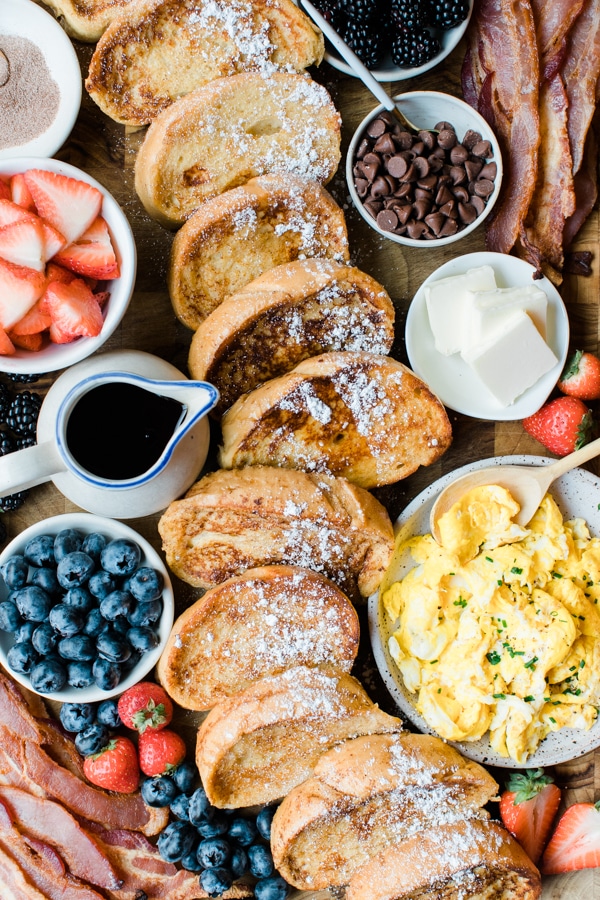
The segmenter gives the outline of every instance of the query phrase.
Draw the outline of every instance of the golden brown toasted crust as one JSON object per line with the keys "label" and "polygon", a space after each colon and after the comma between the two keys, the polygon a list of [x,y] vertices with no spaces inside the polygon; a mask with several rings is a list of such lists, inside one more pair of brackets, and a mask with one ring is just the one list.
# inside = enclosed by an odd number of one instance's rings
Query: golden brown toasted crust
{"label": "golden brown toasted crust", "polygon": [[258,71],[218,78],[178,99],[153,120],[136,158],[135,171],[135,189],[148,213],[167,226],[176,226],[189,217],[204,201],[244,184],[252,178],[269,173],[288,175],[324,184],[332,178],[339,164],[341,119],[326,89],[305,74],[277,72],[267,76]]}
{"label": "golden brown toasted crust", "polygon": [[259,71],[269,74],[280,69],[297,72],[321,61],[324,50],[323,37],[310,20],[291,0],[134,0],[112,21],[100,39],[91,60],[85,86],[91,97],[105,113],[119,123],[133,125],[146,125],[178,98],[216,79],[248,71]]}
{"label": "golden brown toasted crust", "polygon": [[224,809],[266,804],[281,798],[310,775],[320,755],[336,744],[356,735],[401,731],[401,721],[383,712],[371,701],[358,681],[345,673],[331,673],[301,666],[289,669],[277,676],[268,676],[221,702],[210,711],[198,730],[196,761],[202,782],[211,803]]}
{"label": "golden brown toasted crust", "polygon": [[439,826],[419,833],[410,838],[382,851],[359,870],[351,880],[346,892],[346,900],[419,900],[434,896],[440,900],[537,900],[541,895],[541,881],[539,872],[521,847],[498,822],[475,819]]}
{"label": "golden brown toasted crust", "polygon": [[55,14],[67,34],[79,40],[86,42],[96,42],[110,23],[128,6],[135,0],[43,0],[45,6],[49,7]]}
{"label": "golden brown toasted crust", "polygon": [[174,311],[183,324],[194,330],[229,296],[238,292],[254,279],[276,266],[304,257],[335,259],[341,263],[350,259],[345,215],[326,189],[314,182],[308,182],[289,175],[266,175],[252,179],[243,186],[228,191],[202,204],[177,233],[173,242],[169,263],[168,288]]}
{"label": "golden brown toasted crust", "polygon": [[395,482],[436,461],[450,445],[452,437],[451,425],[443,405],[422,380],[401,363],[387,356],[357,352],[332,352],[305,360],[287,374],[274,379],[239,398],[222,419],[223,444],[218,458],[223,468],[251,465],[272,465],[340,475],[365,488],[372,488]]}
{"label": "golden brown toasted crust", "polygon": [[211,589],[176,620],[158,665],[158,679],[174,701],[186,709],[206,710],[264,676],[278,674],[288,668],[299,665],[350,671],[358,650],[359,634],[358,616],[350,601],[331,581],[309,570],[291,566],[268,566],[252,569]]}
{"label": "golden brown toasted crust", "polygon": [[247,467],[239,470],[220,470],[204,477],[193,486],[184,498],[171,503],[159,520],[158,527],[168,564],[177,576],[196,587],[210,588],[250,568],[263,565],[287,563],[319,572],[332,580],[354,601],[372,594],[380,583],[393,553],[394,537],[392,524],[385,508],[372,495],[344,479],[270,467]]}
{"label": "golden brown toasted crust", "polygon": [[497,794],[498,785],[482,766],[467,760],[441,739],[427,735],[403,733],[395,735],[373,735],[348,741],[321,756],[311,777],[290,792],[277,809],[271,829],[271,846],[276,867],[286,880],[299,889],[316,890],[345,885],[361,865],[384,848],[434,823],[439,824],[481,814],[481,808]]}
{"label": "golden brown toasted crust", "polygon": [[270,379],[288,372],[304,359],[329,351],[348,350],[387,354],[391,348],[394,338],[395,311],[389,295],[377,281],[357,268],[326,259],[303,259],[281,265],[267,271],[221,303],[196,330],[190,346],[188,368],[193,378],[211,382],[219,389],[219,402],[213,414],[220,416],[245,392]]}

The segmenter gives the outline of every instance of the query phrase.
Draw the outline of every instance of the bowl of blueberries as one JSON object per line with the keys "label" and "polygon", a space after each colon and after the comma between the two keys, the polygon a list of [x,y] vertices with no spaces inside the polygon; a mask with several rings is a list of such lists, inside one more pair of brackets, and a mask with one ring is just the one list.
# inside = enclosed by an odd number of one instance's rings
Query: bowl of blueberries
{"label": "bowl of blueberries", "polygon": [[36,693],[61,702],[97,702],[121,693],[148,674],[158,661],[172,627],[174,615],[174,595],[168,571],[157,551],[140,535],[122,522],[81,512],[60,515],[37,522],[11,541],[0,554],[0,662],[19,683]]}

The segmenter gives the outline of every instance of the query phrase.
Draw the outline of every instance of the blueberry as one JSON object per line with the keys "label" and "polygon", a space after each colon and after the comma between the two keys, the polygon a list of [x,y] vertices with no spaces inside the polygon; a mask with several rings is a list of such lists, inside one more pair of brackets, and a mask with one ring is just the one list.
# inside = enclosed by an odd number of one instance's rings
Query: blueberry
{"label": "blueberry", "polygon": [[32,669],[30,675],[31,684],[35,691],[42,693],[53,693],[62,690],[67,682],[66,668],[61,663],[54,659],[50,658],[46,658],[35,665]]}
{"label": "blueberry", "polygon": [[139,565],[141,558],[141,550],[138,544],[131,540],[122,538],[110,541],[103,550],[101,556],[101,565],[107,572],[125,577],[133,574]]}
{"label": "blueberry", "polygon": [[254,885],[254,892],[256,900],[285,900],[289,892],[289,886],[280,875],[273,875],[266,878],[261,879]]}
{"label": "blueberry", "polygon": [[141,658],[141,654],[137,651],[132,651],[129,657],[121,666],[123,673],[128,673],[137,665]]}
{"label": "blueberry", "polygon": [[152,628],[145,626],[130,627],[127,632],[127,640],[132,648],[143,653],[153,650],[160,644],[160,637]]}
{"label": "blueberry", "polygon": [[228,869],[221,867],[215,867],[203,870],[200,875],[200,882],[203,889],[211,896],[218,896],[230,888],[233,882],[233,877],[231,873]]}
{"label": "blueberry", "polygon": [[45,657],[56,648],[58,641],[58,635],[52,626],[49,622],[44,622],[36,626],[31,639],[33,645],[36,651],[41,655]]}
{"label": "blueberry", "polygon": [[96,716],[97,721],[112,729],[118,729],[122,724],[122,722],[118,712],[118,701],[113,699],[108,699],[100,703],[97,709]]}
{"label": "blueberry", "polygon": [[201,820],[196,826],[198,833],[204,838],[214,838],[226,834],[228,830],[228,824],[229,820],[227,814],[220,810],[215,810],[211,814],[210,820]]}
{"label": "blueberry", "polygon": [[75,739],[75,744],[78,751],[82,756],[89,756],[98,753],[101,749],[107,745],[110,739],[108,729],[104,726],[95,722],[76,734]]}
{"label": "blueberry", "polygon": [[22,623],[22,620],[18,609],[15,603],[9,600],[6,600],[0,603],[0,630],[10,633],[15,633]]}
{"label": "blueberry", "polygon": [[196,841],[196,836],[193,828],[187,823],[180,821],[169,823],[159,836],[157,844],[160,855],[166,862],[175,862],[180,860],[191,851]]}
{"label": "blueberry", "polygon": [[229,863],[229,867],[235,880],[240,878],[248,872],[248,855],[245,849],[236,845],[233,849]]}
{"label": "blueberry", "polygon": [[64,603],[57,603],[50,611],[48,619],[51,626],[63,637],[68,637],[79,633],[83,628],[85,621],[83,614],[77,609]]}
{"label": "blueberry", "polygon": [[62,704],[59,713],[59,717],[62,724],[65,729],[70,732],[77,733],[82,731],[94,723],[95,719],[95,709],[93,705],[89,703],[69,703]]}
{"label": "blueberry", "polygon": [[115,620],[109,623],[109,629],[111,628],[117,634],[125,638],[130,627],[128,622],[126,618],[121,617],[117,617]]}
{"label": "blueberry", "polygon": [[147,602],[141,602],[136,604],[128,615],[128,621],[133,626],[149,626],[159,621],[163,610],[163,604],[161,599]]}
{"label": "blueberry", "polygon": [[121,590],[114,590],[100,600],[99,608],[102,614],[105,619],[112,622],[119,617],[126,617],[133,607],[134,603],[132,595],[128,592]]}
{"label": "blueberry", "polygon": [[40,535],[27,542],[24,551],[25,560],[32,566],[55,566],[56,564],[54,553],[54,537],[50,535]]}
{"label": "blueberry", "polygon": [[184,760],[173,772],[171,776],[180,791],[185,794],[191,794],[194,788],[197,776],[197,770],[195,765]]}
{"label": "blueberry", "polygon": [[70,686],[81,689],[89,687],[94,684],[93,668],[91,662],[75,661],[67,662],[67,681]]}
{"label": "blueberry", "polygon": [[226,866],[231,856],[231,848],[229,843],[223,838],[211,838],[200,841],[197,850],[197,856],[204,868],[209,868],[222,866]]}
{"label": "blueberry", "polygon": [[60,656],[64,659],[71,661],[91,661],[95,659],[96,655],[96,646],[93,638],[89,636],[80,634],[65,637],[60,640],[57,648]]}
{"label": "blueberry", "polygon": [[86,615],[95,607],[96,603],[95,599],[87,588],[82,586],[72,588],[65,592],[62,598],[63,603],[76,609]]}
{"label": "blueberry", "polygon": [[181,865],[185,870],[196,873],[200,873],[203,868],[198,860],[195,847],[191,847],[193,848],[185,855],[181,859]]}
{"label": "blueberry", "polygon": [[99,655],[106,660],[117,663],[123,663],[128,659],[131,653],[131,649],[125,638],[121,636],[110,627],[108,630],[98,635],[96,639],[96,645]]}
{"label": "blueberry", "polygon": [[101,570],[93,573],[87,584],[87,588],[92,595],[99,600],[101,600],[119,587],[119,580],[111,573]]}
{"label": "blueberry", "polygon": [[267,878],[274,873],[274,867],[273,858],[270,849],[266,846],[262,844],[254,844],[247,849],[249,865],[249,870],[252,875],[257,878]]}
{"label": "blueberry", "polygon": [[38,661],[38,656],[31,642],[23,641],[13,645],[8,651],[7,656],[7,661],[10,668],[15,672],[25,674],[29,673]]}
{"label": "blueberry", "polygon": [[83,543],[83,535],[75,529],[66,528],[60,531],[56,536],[54,542],[54,554],[57,565],[65,556],[77,551],[80,551]]}
{"label": "blueberry", "polygon": [[97,532],[93,532],[85,536],[81,549],[89,555],[98,564],[100,561],[101,554],[106,545],[107,541],[106,537],[102,534]]}
{"label": "blueberry", "polygon": [[259,812],[256,817],[256,824],[258,832],[263,839],[270,840],[272,819],[275,813],[275,807],[271,806],[264,806]]}
{"label": "blueberry", "polygon": [[58,581],[55,569],[45,566],[34,568],[29,579],[29,583],[40,587],[46,591],[49,595],[56,595],[61,593],[61,588]]}
{"label": "blueberry", "polygon": [[228,829],[228,836],[238,844],[244,847],[248,847],[255,841],[257,834],[257,829],[255,825],[251,820],[239,817],[235,817],[230,823]]}
{"label": "blueberry", "polygon": [[189,796],[184,793],[178,793],[170,803],[170,809],[173,815],[178,819],[185,821],[189,821],[189,814],[190,800]]}
{"label": "blueberry", "polygon": [[148,778],[142,783],[141,790],[142,797],[148,806],[162,808],[170,805],[177,794],[177,788],[170,777],[164,775],[158,777]]}
{"label": "blueberry", "polygon": [[164,579],[161,572],[150,567],[142,566],[133,574],[128,583],[128,589],[136,600],[143,602],[148,602],[156,600],[161,597],[164,587]]}
{"label": "blueberry", "polygon": [[24,587],[27,582],[28,572],[28,565],[23,555],[13,555],[3,564],[0,570],[7,586],[11,590],[18,589]]}
{"label": "blueberry", "polygon": [[15,593],[15,601],[20,613],[24,619],[37,622],[43,622],[47,620],[53,604],[52,598],[41,588],[34,585],[28,585]]}
{"label": "blueberry", "polygon": [[190,822],[195,826],[210,818],[214,810],[209,801],[203,787],[199,787],[193,793],[190,798],[189,811]]}
{"label": "blueberry", "polygon": [[38,626],[38,623],[29,621],[25,621],[20,624],[14,635],[15,641],[16,643],[24,641],[31,641],[34,632]]}
{"label": "blueberry", "polygon": [[93,637],[97,637],[105,627],[106,623],[98,608],[93,608],[87,615],[83,628],[83,632]]}
{"label": "blueberry", "polygon": [[121,679],[121,668],[119,664],[108,660],[100,658],[95,660],[93,664],[93,673],[95,684],[102,690],[111,690],[117,687]]}
{"label": "blueberry", "polygon": [[64,556],[57,565],[57,577],[60,585],[66,590],[74,587],[78,587],[85,583],[92,575],[95,568],[95,564],[91,557],[82,551],[75,551]]}

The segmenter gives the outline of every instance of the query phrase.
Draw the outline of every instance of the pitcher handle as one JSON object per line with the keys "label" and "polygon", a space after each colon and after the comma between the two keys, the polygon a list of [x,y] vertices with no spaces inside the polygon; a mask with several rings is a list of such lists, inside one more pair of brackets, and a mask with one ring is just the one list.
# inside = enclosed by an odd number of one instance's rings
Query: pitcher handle
{"label": "pitcher handle", "polygon": [[53,442],[47,441],[5,455],[0,460],[0,498],[29,488],[50,480],[54,474],[67,469]]}

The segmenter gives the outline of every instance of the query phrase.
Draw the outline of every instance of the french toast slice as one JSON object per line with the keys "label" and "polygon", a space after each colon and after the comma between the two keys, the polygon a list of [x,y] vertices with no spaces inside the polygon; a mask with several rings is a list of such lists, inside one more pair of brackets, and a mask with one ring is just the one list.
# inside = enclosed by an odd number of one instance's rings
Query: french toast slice
{"label": "french toast slice", "polygon": [[387,354],[393,345],[395,312],[387,291],[373,278],[355,267],[324,259],[299,259],[267,271],[221,303],[200,325],[193,336],[188,357],[188,369],[194,379],[209,381],[219,389],[219,401],[213,412],[215,417],[221,416],[242,394],[273,378],[288,372],[304,359],[334,350],[364,351]]}
{"label": "french toast slice", "polygon": [[148,214],[169,227],[180,225],[201,203],[264,174],[291,175],[325,185],[336,172],[340,158],[341,119],[326,89],[307,75],[279,71],[266,75],[260,72],[248,72],[219,78],[179,98],[154,118],[139,149],[135,164],[135,189]]}
{"label": "french toast slice", "polygon": [[393,553],[394,535],[392,523],[383,505],[368,492],[341,478],[270,467],[248,467],[238,470],[219,470],[201,478],[183,498],[170,504],[160,518],[158,526],[168,565],[179,578],[195,587],[210,588],[233,576],[258,566],[283,563],[311,569],[328,577],[354,602],[371,595],[379,586]]}
{"label": "french toast slice", "polygon": [[422,380],[403,364],[387,356],[362,352],[343,351],[327,353],[305,360],[288,373],[272,380],[240,397],[222,418],[222,445],[218,459],[223,469],[250,465],[268,465],[302,469],[342,476],[366,489],[393,483],[436,461],[450,445],[452,437],[451,425],[443,405]]}
{"label": "french toast slice", "polygon": [[430,900],[434,897],[440,900],[538,900],[542,893],[540,874],[523,849],[498,821],[471,819],[425,830],[381,852],[362,867],[352,878],[345,894],[347,900]]}
{"label": "french toast slice", "polygon": [[297,786],[285,797],[274,816],[271,832],[271,847],[276,867],[287,882],[302,890],[317,890],[346,885],[357,870],[380,851],[424,828],[483,814],[481,808],[497,794],[498,784],[483,767],[462,757],[458,751],[437,737],[403,732],[358,737],[335,747],[320,757],[310,778]]}
{"label": "french toast slice", "polygon": [[289,175],[266,175],[257,177],[202,204],[175,235],[169,260],[168,287],[174,311],[183,324],[194,331],[228,296],[236,293],[257,277],[275,267],[302,257],[330,258],[343,263],[350,258],[345,214],[325,188],[315,182],[306,181]]}
{"label": "french toast slice", "polygon": [[328,579],[307,569],[284,565],[254,568],[209,590],[176,620],[157,667],[158,679],[174,701],[186,709],[207,710],[265,675],[274,675],[297,665],[328,667],[342,671],[350,671],[358,651],[359,633],[358,615],[348,598]]}
{"label": "french toast slice", "polygon": [[288,669],[276,676],[266,676],[244,690],[222,701],[211,710],[198,729],[196,760],[203,786],[211,803],[221,808],[235,808],[267,804],[279,799],[309,776],[322,753],[344,740],[363,734],[401,731],[401,720],[384,713],[371,701],[358,681],[346,673],[323,672],[318,669],[300,666]]}
{"label": "french toast slice", "polygon": [[214,80],[246,71],[270,73],[280,70],[300,72],[322,60],[324,49],[323,36],[299,7],[290,0],[135,0],[126,6],[105,30],[94,51],[85,84],[88,93],[102,111],[118,123],[135,126],[146,125],[177,99]]}
{"label": "french toast slice", "polygon": [[127,7],[135,0],[43,0],[44,5],[51,9],[68,35],[83,42],[96,42],[113,20]]}

